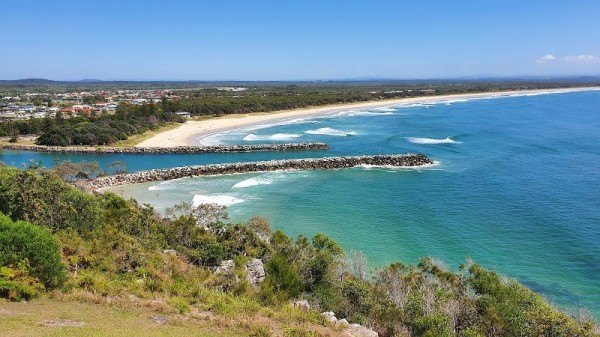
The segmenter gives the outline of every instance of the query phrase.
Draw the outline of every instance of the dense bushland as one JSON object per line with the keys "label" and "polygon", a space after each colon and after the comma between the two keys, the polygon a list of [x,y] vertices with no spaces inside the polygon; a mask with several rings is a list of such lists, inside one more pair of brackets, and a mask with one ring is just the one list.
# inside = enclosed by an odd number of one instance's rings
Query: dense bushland
{"label": "dense bushland", "polygon": [[[571,317],[551,306],[542,297],[515,281],[468,261],[457,271],[449,271],[441,262],[425,257],[416,265],[393,264],[375,271],[368,271],[364,255],[356,252],[345,253],[337,243],[323,234],[293,239],[281,231],[272,231],[266,219],[256,217],[243,224],[228,224],[226,209],[215,205],[202,205],[195,209],[186,204],[176,205],[162,218],[150,207],[109,193],[88,195],[63,181],[56,172],[36,167],[21,170],[8,167],[0,167],[0,212],[7,216],[0,215],[0,295],[15,300],[34,297],[44,292],[76,294],[113,298],[132,296],[142,299],[163,299],[166,306],[182,314],[198,309],[232,317],[264,308],[285,308],[290,299],[307,299],[316,311],[335,311],[338,317],[372,327],[383,336],[596,336],[594,323],[586,317]],[[265,264],[266,280],[256,289],[244,276],[244,265],[251,258],[260,258]],[[235,262],[231,273],[215,272],[215,267],[229,259]]]}

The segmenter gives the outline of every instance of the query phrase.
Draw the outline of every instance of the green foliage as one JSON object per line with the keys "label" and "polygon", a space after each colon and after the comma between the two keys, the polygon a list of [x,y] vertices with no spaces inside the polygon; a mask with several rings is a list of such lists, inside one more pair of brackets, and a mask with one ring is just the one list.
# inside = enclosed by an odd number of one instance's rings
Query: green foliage
{"label": "green foliage", "polygon": [[4,266],[0,266],[0,298],[6,298],[12,301],[29,300],[39,296],[40,292],[44,290],[44,285],[40,283],[37,278],[33,277],[29,274],[30,267],[27,259],[22,260],[24,261],[19,262],[15,268]]}
{"label": "green foliage", "polygon": [[264,283],[263,289],[264,291],[263,295],[266,301],[271,301],[275,298],[279,301],[284,301],[297,296],[302,292],[302,285],[300,281],[298,273],[289,262],[286,257],[280,254],[276,254],[266,265],[267,278]]}
{"label": "green foliage", "polygon": [[[0,213],[0,266],[15,268],[27,273],[33,277],[37,278],[47,288],[55,288],[61,285],[65,279],[65,269],[60,260],[59,247],[55,240],[47,229],[22,221],[14,222],[6,216]],[[28,260],[29,268],[19,268],[19,264],[25,260]]]}
{"label": "green foliage", "polygon": [[66,119],[61,118],[57,115],[56,120],[48,120],[37,130],[45,132],[36,140],[36,144],[54,146],[83,145],[105,145],[112,144],[120,140],[125,140],[129,136],[142,133],[148,130],[155,129],[167,122],[180,122],[181,120],[178,116],[170,113],[163,113],[155,104],[138,105],[120,104],[115,115],[104,115],[99,117],[91,116],[83,116]]}
{"label": "green foliage", "polygon": [[176,309],[179,314],[185,314],[189,312],[190,312],[190,307],[186,301],[184,299],[175,297],[176,298],[171,298],[167,303],[174,307]]}
{"label": "green foliage", "polygon": [[53,231],[69,228],[74,229],[80,233],[86,233],[100,227],[102,220],[100,206],[95,196],[88,195],[68,185],[56,175],[48,171],[34,167],[23,170],[3,166],[0,170],[0,211],[16,220],[24,220],[39,225],[48,227]]}
{"label": "green foliage", "polygon": [[94,178],[100,176],[105,175],[105,173],[98,164],[97,162],[88,162],[84,161],[76,163],[71,162],[70,160],[59,162],[55,162],[53,168],[52,166],[51,172],[55,173],[64,180],[68,182],[72,182],[77,180]]}

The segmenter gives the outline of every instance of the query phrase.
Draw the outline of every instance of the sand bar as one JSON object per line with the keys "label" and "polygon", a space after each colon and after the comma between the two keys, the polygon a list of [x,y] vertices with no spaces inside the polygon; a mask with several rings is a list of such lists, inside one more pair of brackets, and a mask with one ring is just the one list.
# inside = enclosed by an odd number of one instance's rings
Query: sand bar
{"label": "sand bar", "polygon": [[372,101],[347,104],[343,104],[261,113],[233,114],[200,121],[189,120],[177,128],[160,133],[136,145],[140,147],[170,147],[194,145],[191,139],[201,139],[216,134],[232,130],[256,125],[276,123],[299,118],[306,118],[323,116],[346,110],[375,108],[423,103],[479,98],[505,96],[516,96],[558,93],[594,90],[600,90],[600,86],[579,88],[547,89],[514,91],[492,92],[450,95],[429,96]]}

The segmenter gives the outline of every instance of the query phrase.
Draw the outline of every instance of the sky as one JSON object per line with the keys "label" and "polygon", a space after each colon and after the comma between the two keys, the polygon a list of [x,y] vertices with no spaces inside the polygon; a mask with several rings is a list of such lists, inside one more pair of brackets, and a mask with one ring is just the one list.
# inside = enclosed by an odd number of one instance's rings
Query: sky
{"label": "sky", "polygon": [[600,75],[600,0],[501,0],[355,1],[315,0],[208,0],[186,1],[88,0],[84,1],[0,0],[0,79],[43,78],[58,80],[98,79],[112,80],[322,80],[379,78],[392,79],[413,79],[471,77],[560,76]]}

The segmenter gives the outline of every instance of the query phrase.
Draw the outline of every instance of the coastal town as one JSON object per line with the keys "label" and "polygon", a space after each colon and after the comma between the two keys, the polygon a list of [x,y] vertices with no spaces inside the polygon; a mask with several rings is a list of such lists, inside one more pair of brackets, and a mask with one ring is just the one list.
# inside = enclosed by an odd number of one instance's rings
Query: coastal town
{"label": "coastal town", "polygon": [[163,99],[175,99],[180,98],[171,90],[99,90],[95,91],[89,91],[58,93],[40,92],[28,92],[15,96],[0,96],[0,120],[4,121],[13,120],[23,120],[33,118],[54,118],[60,113],[65,118],[81,116],[97,116],[109,113],[114,113],[119,105],[124,103],[138,105],[153,103],[158,103]]}

